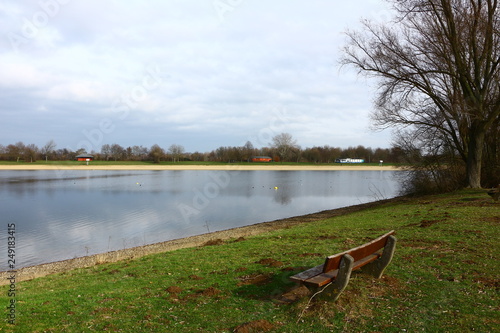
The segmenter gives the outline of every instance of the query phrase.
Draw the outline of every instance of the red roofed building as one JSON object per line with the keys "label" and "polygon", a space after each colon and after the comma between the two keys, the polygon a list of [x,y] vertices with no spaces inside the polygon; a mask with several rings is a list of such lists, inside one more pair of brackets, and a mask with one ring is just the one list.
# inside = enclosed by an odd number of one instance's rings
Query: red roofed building
{"label": "red roofed building", "polygon": [[272,162],[272,158],[267,156],[255,156],[251,157],[251,162]]}
{"label": "red roofed building", "polygon": [[82,154],[75,157],[77,160],[78,161],[93,161],[93,155],[86,154]]}

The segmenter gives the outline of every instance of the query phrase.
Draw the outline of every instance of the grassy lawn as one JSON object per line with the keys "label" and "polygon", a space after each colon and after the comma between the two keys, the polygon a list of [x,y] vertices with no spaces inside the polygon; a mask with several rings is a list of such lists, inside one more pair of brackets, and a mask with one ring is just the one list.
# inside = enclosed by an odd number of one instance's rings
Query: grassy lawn
{"label": "grassy lawn", "polygon": [[[144,257],[140,259],[101,265],[86,269],[80,269],[17,284],[16,326],[7,323],[8,287],[0,287],[0,304],[3,312],[0,323],[0,332],[94,332],[107,331],[138,332],[436,332],[500,332],[499,263],[500,203],[494,202],[482,191],[470,190],[444,195],[408,199],[321,221],[311,222],[261,235]],[[377,280],[361,272],[354,272],[346,290],[335,303],[314,299],[309,303],[310,295],[305,295],[294,302],[283,296],[295,287],[287,278],[304,269],[322,263],[325,256],[357,246],[394,228],[398,239],[395,256],[382,278]]]}

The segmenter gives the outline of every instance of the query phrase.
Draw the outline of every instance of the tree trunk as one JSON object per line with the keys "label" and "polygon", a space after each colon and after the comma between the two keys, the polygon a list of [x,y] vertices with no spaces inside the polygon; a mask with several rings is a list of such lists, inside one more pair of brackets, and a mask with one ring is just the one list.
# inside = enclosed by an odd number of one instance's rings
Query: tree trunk
{"label": "tree trunk", "polygon": [[471,128],[468,146],[468,151],[466,167],[466,187],[473,188],[481,188],[481,172],[483,149],[484,148],[485,132],[482,127],[474,124]]}

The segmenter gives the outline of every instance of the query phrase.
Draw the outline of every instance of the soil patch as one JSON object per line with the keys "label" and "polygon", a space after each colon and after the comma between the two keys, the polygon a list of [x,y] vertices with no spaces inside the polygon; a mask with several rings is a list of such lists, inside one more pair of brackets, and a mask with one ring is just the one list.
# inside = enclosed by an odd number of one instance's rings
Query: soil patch
{"label": "soil patch", "polygon": [[480,207],[486,207],[497,204],[496,202],[491,200],[489,197],[485,196],[484,198],[464,198],[455,202],[449,206],[461,206]]}
{"label": "soil patch", "polygon": [[307,297],[311,297],[312,293],[306,286],[302,285],[298,286],[297,286],[286,292],[275,300],[279,302],[288,304],[296,302]]}
{"label": "soil patch", "polygon": [[494,216],[492,217],[488,217],[484,218],[484,221],[487,222],[500,223],[500,216]]}
{"label": "soil patch", "polygon": [[179,287],[175,286],[171,286],[166,289],[167,292],[171,294],[178,294],[182,292],[182,289]]}
{"label": "soil patch", "polygon": [[272,324],[266,320],[258,320],[256,321],[249,322],[238,326],[233,330],[233,332],[240,333],[254,333],[267,332],[272,330],[276,327]]}
{"label": "soil patch", "polygon": [[274,267],[279,267],[283,266],[283,262],[275,260],[275,259],[270,258],[266,258],[258,261],[257,263],[265,266]]}
{"label": "soil patch", "polygon": [[221,292],[220,290],[213,287],[208,287],[210,288],[207,288],[198,292],[199,295],[207,297],[212,297],[220,294]]}
{"label": "soil patch", "polygon": [[210,240],[206,242],[203,246],[212,246],[225,244],[223,243],[225,242],[221,239],[213,239],[215,240]]}
{"label": "soil patch", "polygon": [[238,286],[251,285],[264,285],[270,283],[272,280],[272,275],[270,274],[260,274],[256,273],[258,274],[247,275],[239,277],[240,282],[236,285]]}
{"label": "soil patch", "polygon": [[421,221],[419,226],[425,228],[430,226],[436,223],[444,221],[444,220],[440,219],[442,220],[423,220]]}

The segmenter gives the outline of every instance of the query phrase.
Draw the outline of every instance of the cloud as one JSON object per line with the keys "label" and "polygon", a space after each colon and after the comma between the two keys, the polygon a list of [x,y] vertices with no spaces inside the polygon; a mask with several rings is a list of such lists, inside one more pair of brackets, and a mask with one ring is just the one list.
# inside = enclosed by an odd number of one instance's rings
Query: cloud
{"label": "cloud", "polygon": [[[83,130],[91,131],[103,119],[112,119],[114,130],[104,135],[100,143],[141,144],[149,146],[156,143],[166,147],[173,143],[184,145],[187,150],[208,151],[224,145],[244,144],[249,137],[257,137],[273,117],[271,110],[277,106],[287,110],[287,123],[280,127],[292,134],[303,147],[318,145],[346,146],[355,145],[388,146],[388,133],[371,134],[367,131],[372,92],[366,83],[349,70],[339,71],[337,62],[343,39],[342,31],[348,26],[354,27],[361,17],[386,18],[385,2],[378,0],[363,1],[363,7],[356,3],[334,3],[326,0],[302,1],[159,1],[97,1],[43,0],[39,2],[1,4],[0,9],[0,27],[3,38],[0,44],[5,51],[0,54],[1,117],[5,120],[0,127],[0,143],[7,144],[21,140],[42,145],[50,139],[55,139],[59,146],[73,146],[84,138]],[[157,86],[149,76],[152,68],[156,71]],[[100,150],[99,141],[92,148]],[[68,125],[63,130],[60,123]]]}

